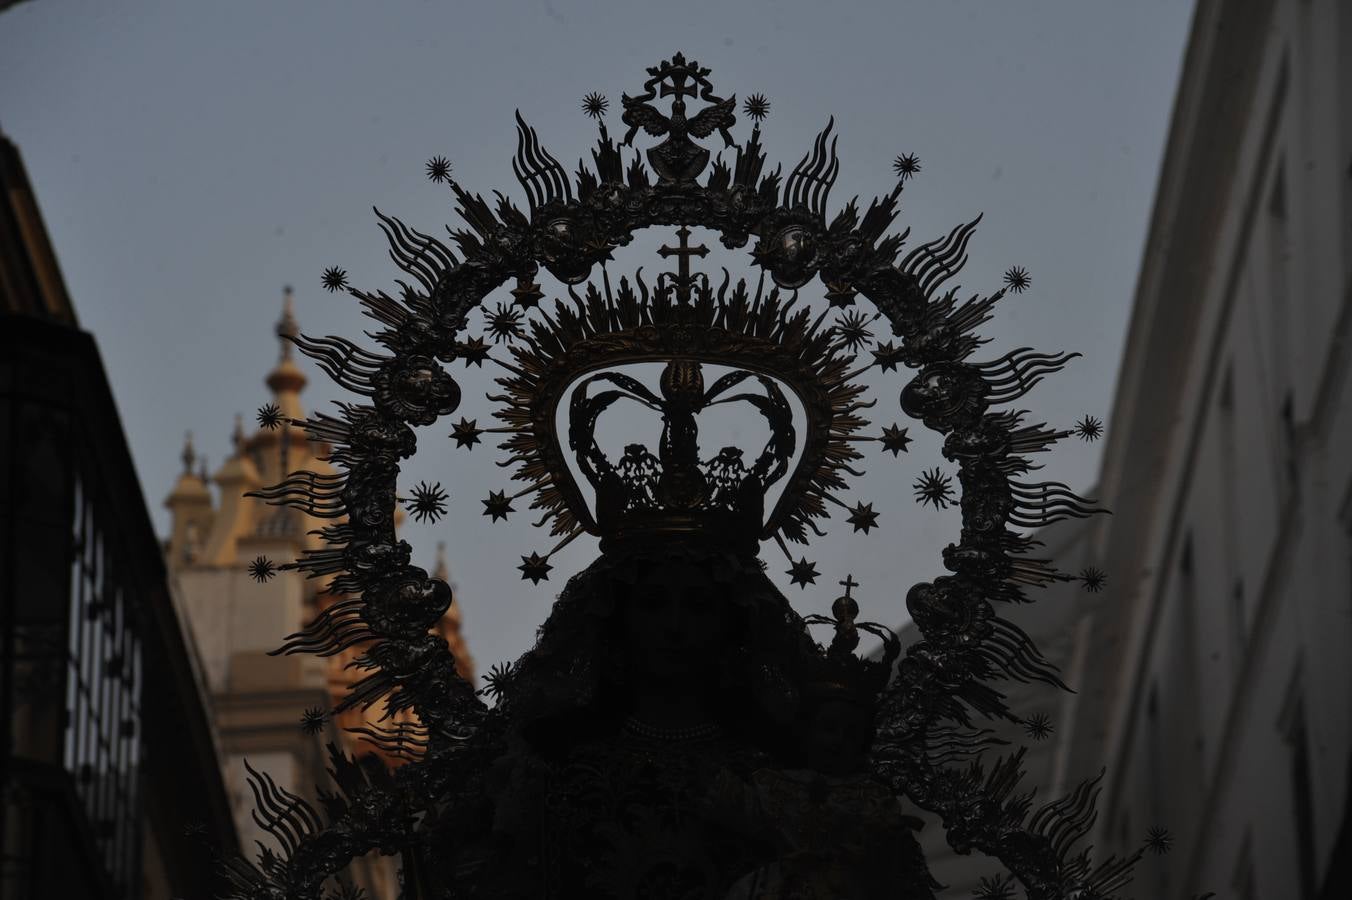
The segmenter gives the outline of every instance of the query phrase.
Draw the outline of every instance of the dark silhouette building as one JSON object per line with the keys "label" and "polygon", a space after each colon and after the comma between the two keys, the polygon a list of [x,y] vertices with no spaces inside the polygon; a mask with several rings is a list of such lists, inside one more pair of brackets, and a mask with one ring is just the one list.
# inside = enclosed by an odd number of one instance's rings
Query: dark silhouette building
{"label": "dark silhouette building", "polygon": [[4,808],[0,823],[0,899],[209,896],[212,846],[232,848],[236,841],[202,677],[168,587],[165,567],[93,336],[80,329],[17,149],[0,135],[0,699],[0,779]]}

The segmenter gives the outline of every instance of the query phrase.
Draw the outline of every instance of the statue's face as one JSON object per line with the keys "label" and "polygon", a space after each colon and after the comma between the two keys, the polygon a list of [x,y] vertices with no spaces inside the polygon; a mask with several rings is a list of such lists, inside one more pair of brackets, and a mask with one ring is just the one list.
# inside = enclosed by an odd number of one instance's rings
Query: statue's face
{"label": "statue's face", "polygon": [[717,663],[717,655],[726,645],[730,631],[731,611],[714,584],[699,567],[687,564],[666,564],[651,569],[635,586],[624,614],[624,635],[636,672],[674,688],[686,683],[692,689],[707,679],[710,668]]}

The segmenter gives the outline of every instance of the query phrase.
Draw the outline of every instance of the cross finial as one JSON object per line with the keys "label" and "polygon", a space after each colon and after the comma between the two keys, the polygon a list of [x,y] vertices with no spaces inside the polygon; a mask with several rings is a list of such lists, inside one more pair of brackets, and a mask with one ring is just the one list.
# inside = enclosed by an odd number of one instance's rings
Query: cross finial
{"label": "cross finial", "polygon": [[697,84],[685,84],[690,77],[691,73],[682,54],[678,53],[673,56],[669,66],[663,66],[666,70],[664,74],[671,80],[671,84],[661,83],[659,90],[659,96],[665,97],[674,95],[678,104],[683,102],[683,96],[695,97],[698,93]]}
{"label": "cross finial", "polygon": [[293,291],[289,284],[283,287],[283,311],[281,319],[277,323],[276,332],[281,344],[281,359],[291,359],[291,342],[287,339],[295,337],[300,333],[294,315]]}
{"label": "cross finial", "polygon": [[846,589],[845,596],[850,598],[852,589],[859,586],[859,583],[854,580],[852,574],[848,574],[846,579],[838,583]]}
{"label": "cross finial", "polygon": [[703,244],[691,247],[688,242],[690,232],[688,227],[682,225],[677,231],[680,246],[673,248],[664,244],[659,247],[658,254],[664,258],[671,256],[678,256],[678,272],[674,277],[669,273],[663,273],[673,278],[676,288],[678,300],[683,304],[689,302],[694,280],[690,270],[690,257],[694,256],[705,257],[709,252],[709,248]]}
{"label": "cross finial", "polygon": [[193,444],[192,431],[187,431],[185,435],[185,440],[183,449],[180,457],[184,465],[184,474],[191,474],[193,465],[196,458]]}

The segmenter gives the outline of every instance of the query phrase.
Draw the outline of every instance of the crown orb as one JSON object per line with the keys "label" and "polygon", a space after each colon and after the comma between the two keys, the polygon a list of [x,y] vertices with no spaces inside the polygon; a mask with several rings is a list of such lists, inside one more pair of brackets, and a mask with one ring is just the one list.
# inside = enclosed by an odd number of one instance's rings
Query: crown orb
{"label": "crown orb", "polygon": [[853,622],[859,614],[859,607],[857,601],[847,594],[837,597],[832,606],[832,615],[841,622]]}
{"label": "crown orb", "polygon": [[376,400],[379,405],[394,412],[399,418],[417,425],[432,425],[440,417],[455,411],[461,399],[461,391],[457,383],[430,356],[417,355],[402,359],[397,358],[379,372],[374,379]]}
{"label": "crown orb", "polygon": [[674,359],[669,361],[663,371],[660,381],[660,388],[665,399],[672,403],[687,408],[694,408],[702,402],[704,391],[704,382],[701,364],[697,361],[681,359]]}

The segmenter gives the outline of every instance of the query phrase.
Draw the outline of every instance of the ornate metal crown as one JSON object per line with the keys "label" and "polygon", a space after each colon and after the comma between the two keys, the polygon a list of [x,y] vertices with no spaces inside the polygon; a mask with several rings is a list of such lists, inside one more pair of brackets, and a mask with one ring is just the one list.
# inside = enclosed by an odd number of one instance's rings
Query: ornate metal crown
{"label": "ornate metal crown", "polygon": [[[900,639],[895,633],[877,623],[857,621],[860,609],[851,589],[859,586],[851,575],[841,582],[846,591],[832,603],[832,616],[812,615],[804,617],[805,624],[828,624],[833,626],[833,637],[818,665],[816,674],[806,686],[816,699],[839,699],[870,707],[886,686],[901,650]],[[882,651],[874,658],[856,656],[861,631],[882,640]]]}
{"label": "ornate metal crown", "polygon": [[[504,444],[520,478],[538,491],[533,505],[543,511],[555,534],[568,537],[581,530],[599,535],[604,543],[696,534],[753,552],[759,539],[775,537],[803,541],[813,518],[826,514],[824,502],[858,454],[847,441],[865,422],[855,415],[862,387],[848,381],[850,362],[834,329],[811,323],[799,304],[761,283],[752,292],[743,281],[713,289],[706,280],[695,286],[688,271],[649,290],[639,275],[634,286],[625,278],[613,292],[609,283],[562,303],[513,350],[512,374],[499,380],[506,393],[493,397],[504,405],[496,414],[511,435]],[[740,448],[726,447],[704,459],[700,458],[698,415],[716,404],[742,403],[763,418],[770,438],[754,456]],[[621,398],[632,400],[662,416],[662,438],[656,450],[632,443],[618,460],[608,459],[597,444],[595,430],[600,415]],[[595,490],[595,513],[590,511],[568,468],[555,414],[570,386],[575,388],[568,406],[568,443],[579,468]],[[654,360],[665,362],[656,392],[631,376],[610,370],[619,365]],[[800,447],[786,388],[803,405],[805,424]],[[766,490],[785,477],[788,483],[768,517],[764,508]],[[706,385],[705,364],[720,364],[733,369]],[[796,450],[802,450],[796,466],[789,466]]]}

